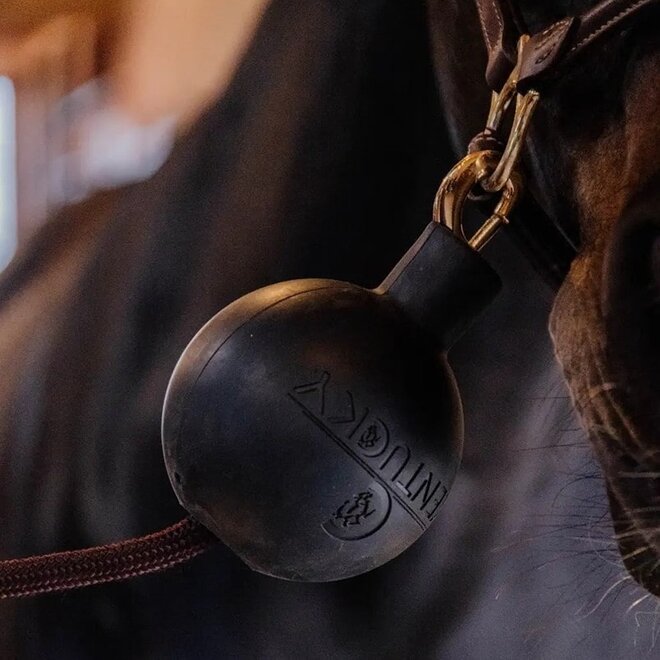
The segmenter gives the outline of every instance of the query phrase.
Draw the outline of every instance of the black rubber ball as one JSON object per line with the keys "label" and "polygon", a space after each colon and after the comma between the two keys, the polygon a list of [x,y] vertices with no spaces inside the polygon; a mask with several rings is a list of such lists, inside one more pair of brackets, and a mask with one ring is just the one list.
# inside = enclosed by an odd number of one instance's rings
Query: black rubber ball
{"label": "black rubber ball", "polygon": [[[220,312],[193,339],[176,366],[167,394],[163,419],[163,438],[166,466],[175,491],[182,505],[256,571],[290,580],[327,581],[350,577],[384,564],[407,548],[429,527],[446,499],[460,463],[463,437],[460,398],[444,351],[473,314],[497,288],[497,279],[478,256],[442,229],[432,225],[378,290],[369,290],[348,283],[317,279],[279,283],[246,295]],[[481,274],[479,302],[458,306],[454,294],[437,286],[442,264],[432,264],[436,276],[432,292],[421,291],[430,273],[419,267],[447,242],[458,256]],[[451,320],[427,306],[441,304]]]}

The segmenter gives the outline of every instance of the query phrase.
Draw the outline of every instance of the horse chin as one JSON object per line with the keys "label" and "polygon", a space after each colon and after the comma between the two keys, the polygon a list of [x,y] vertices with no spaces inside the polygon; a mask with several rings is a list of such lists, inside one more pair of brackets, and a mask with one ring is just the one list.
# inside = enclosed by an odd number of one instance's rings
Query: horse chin
{"label": "horse chin", "polygon": [[[613,479],[607,478],[607,486],[610,506],[617,543],[625,566],[630,575],[641,585],[654,595],[660,597],[660,546],[658,542],[657,523],[654,519],[657,515],[657,506],[645,506],[643,494],[635,487],[630,487],[625,484],[625,479],[620,479],[615,474]],[[657,495],[651,497],[657,499]]]}
{"label": "horse chin", "polygon": [[[624,565],[633,578],[653,594],[660,597],[660,463],[657,458],[656,443],[657,435],[646,437],[646,419],[637,420],[632,417],[633,412],[625,409],[628,403],[626,389],[617,390],[613,389],[588,411],[590,439],[595,448],[601,464],[606,484],[614,530]],[[606,424],[594,423],[594,418],[609,420]]]}
{"label": "horse chin", "polygon": [[[657,411],[660,400],[652,391],[652,379],[643,384],[641,374],[629,372],[619,359],[623,349],[610,342],[606,348],[607,360],[597,360],[598,370],[586,369],[586,382],[593,383],[600,377],[600,385],[591,385],[587,401],[581,395],[578,407],[603,470],[616,538],[625,567],[634,579],[656,596],[660,596],[660,458],[658,447],[660,436]],[[583,394],[584,390],[572,379],[571,384]],[[595,348],[589,345],[593,356]]]}
{"label": "horse chin", "polygon": [[591,429],[592,440],[598,447],[605,470],[615,531],[625,565],[633,577],[655,595],[660,595],[660,188],[657,179],[637,196],[625,211],[617,224],[604,260],[601,304],[605,342],[603,349],[610,388],[599,404],[609,409],[608,419],[617,419],[616,436],[609,439],[600,437],[603,429]]}
{"label": "horse chin", "polygon": [[655,180],[654,185],[642,190],[628,206],[606,240],[583,251],[575,261],[557,297],[551,320],[551,329],[557,353],[576,405],[603,469],[617,541],[625,566],[634,579],[655,595],[660,596],[660,187]]}
{"label": "horse chin", "polygon": [[603,469],[617,541],[625,566],[634,579],[655,595],[660,596],[660,186],[657,179],[629,204],[607,239],[583,251],[576,259],[557,297],[551,319],[551,329],[557,353],[576,405]]}

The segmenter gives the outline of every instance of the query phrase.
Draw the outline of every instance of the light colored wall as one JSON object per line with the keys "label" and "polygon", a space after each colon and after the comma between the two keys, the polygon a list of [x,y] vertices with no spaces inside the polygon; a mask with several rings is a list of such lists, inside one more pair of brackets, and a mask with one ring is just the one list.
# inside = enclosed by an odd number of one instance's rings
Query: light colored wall
{"label": "light colored wall", "polygon": [[[228,84],[269,0],[10,0],[0,3],[0,75],[10,76],[16,89],[16,137],[18,242],[25,242],[61,202],[62,195],[53,193],[53,181],[66,188],[66,176],[77,176],[75,160],[63,158],[80,138],[66,112],[52,112],[59,102],[73,89],[94,77],[103,76],[106,82],[105,101],[114,113],[126,115],[128,121],[151,125],[166,116],[181,129],[193,121],[207,104],[219,96]],[[73,168],[70,173],[61,169],[64,161]]]}
{"label": "light colored wall", "polygon": [[136,119],[147,122],[168,114],[176,115],[184,123],[191,120],[200,109],[224,90],[267,4],[266,0],[134,0],[127,13],[125,27],[120,38],[116,56],[109,70],[111,86],[117,103]]}

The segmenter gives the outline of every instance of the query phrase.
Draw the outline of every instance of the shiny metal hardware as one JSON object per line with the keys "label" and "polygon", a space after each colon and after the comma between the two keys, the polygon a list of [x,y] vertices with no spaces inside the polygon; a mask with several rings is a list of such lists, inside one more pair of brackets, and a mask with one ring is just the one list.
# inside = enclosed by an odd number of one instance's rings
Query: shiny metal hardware
{"label": "shiny metal hardware", "polygon": [[[502,123],[514,98],[515,102],[514,114],[506,145],[502,153],[492,150],[484,150],[470,153],[454,166],[441,183],[434,200],[433,217],[435,222],[446,226],[456,235],[478,251],[491,239],[500,227],[509,223],[509,215],[515,206],[522,190],[522,181],[518,168],[520,156],[533,114],[540,98],[539,93],[532,89],[523,94],[518,93],[517,88],[523,49],[529,37],[525,35],[520,38],[518,45],[518,61],[507,81],[499,93],[493,93],[485,131],[492,133],[501,132]],[[491,215],[481,227],[468,239],[463,228],[463,210],[467,200],[482,201],[490,197],[484,193],[500,193],[500,197]]]}
{"label": "shiny metal hardware", "polygon": [[515,113],[513,123],[505,149],[493,173],[480,182],[483,189],[488,192],[497,192],[504,188],[518,164],[520,153],[528,131],[532,115],[540,97],[536,91],[530,90],[524,95],[517,94]]}
{"label": "shiny metal hardware", "polygon": [[472,248],[478,251],[491,239],[499,228],[509,222],[508,215],[516,204],[522,186],[517,172],[512,172],[502,190],[502,195],[492,214],[482,226],[471,238],[467,239],[463,226],[463,210],[470,191],[481,181],[492,174],[499,161],[499,154],[494,151],[480,151],[468,155],[455,165],[442,182],[435,197],[433,209],[433,219],[436,223],[443,224],[457,236],[468,243]]}
{"label": "shiny metal hardware", "polygon": [[507,81],[499,93],[493,93],[487,123],[487,129],[494,132],[501,131],[502,122],[512,101],[515,96],[515,108],[512,126],[510,130],[505,148],[494,171],[480,182],[483,189],[488,192],[496,192],[502,190],[505,186],[512,173],[517,166],[534,111],[540,99],[539,93],[532,89],[523,94],[517,92],[523,48],[529,39],[529,35],[522,35],[518,43],[518,60]]}

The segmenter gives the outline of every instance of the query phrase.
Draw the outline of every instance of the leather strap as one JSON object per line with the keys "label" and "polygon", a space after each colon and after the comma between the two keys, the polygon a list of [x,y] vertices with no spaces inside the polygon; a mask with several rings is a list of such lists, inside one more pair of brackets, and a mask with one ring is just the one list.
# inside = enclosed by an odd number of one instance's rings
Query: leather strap
{"label": "leather strap", "polygon": [[[605,39],[623,31],[633,19],[639,19],[642,12],[654,6],[660,8],[660,0],[603,0],[592,9],[579,16],[565,18],[554,23],[539,33],[531,35],[523,51],[517,89],[521,92],[534,88],[544,93],[571,63]],[[488,54],[486,80],[491,89],[499,93],[516,63],[519,36],[528,32],[514,5],[515,0],[475,0]],[[577,250],[575,237],[570,237],[544,214],[532,199],[528,198],[522,202],[527,207],[517,212],[537,218],[531,226],[524,222],[512,222],[513,232],[537,268],[555,287],[560,284]],[[497,135],[485,131],[472,140],[471,149],[497,148]]]}
{"label": "leather strap", "polygon": [[[518,38],[524,29],[518,16],[510,0],[476,0],[477,8],[484,38],[488,53],[488,62],[486,76],[489,85],[493,88],[502,80],[502,85],[516,60]],[[501,88],[500,84],[497,89]]]}
{"label": "leather strap", "polygon": [[[566,18],[556,22],[541,32],[531,36],[523,52],[518,88],[523,92],[532,87],[539,88],[548,86],[556,76],[576,59],[607,38],[626,28],[631,21],[638,18],[643,11],[653,6],[660,6],[660,0],[603,0],[592,9],[580,16]],[[486,79],[489,86],[497,92],[503,85],[517,60],[515,44],[524,27],[509,0],[475,0],[478,10],[488,55]]]}

